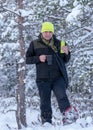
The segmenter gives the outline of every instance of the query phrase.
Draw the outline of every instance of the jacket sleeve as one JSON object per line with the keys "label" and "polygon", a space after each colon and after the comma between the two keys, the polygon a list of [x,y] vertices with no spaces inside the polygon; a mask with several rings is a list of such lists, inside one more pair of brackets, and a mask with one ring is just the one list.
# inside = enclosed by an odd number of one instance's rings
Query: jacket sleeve
{"label": "jacket sleeve", "polygon": [[35,55],[34,45],[32,41],[31,43],[28,49],[27,48],[26,57],[26,64],[36,64],[40,62],[39,58],[40,57]]}
{"label": "jacket sleeve", "polygon": [[71,55],[70,50],[67,56],[67,54],[60,54],[66,64],[70,59]]}

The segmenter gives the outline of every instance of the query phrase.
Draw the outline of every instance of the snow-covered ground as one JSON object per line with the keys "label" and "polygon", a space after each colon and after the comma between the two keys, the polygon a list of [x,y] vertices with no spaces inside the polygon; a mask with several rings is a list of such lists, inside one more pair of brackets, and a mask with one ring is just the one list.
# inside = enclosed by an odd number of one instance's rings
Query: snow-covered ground
{"label": "snow-covered ground", "polygon": [[[64,126],[62,124],[61,119],[61,115],[59,111],[55,111],[55,108],[53,108],[53,113],[55,116],[55,117],[53,116],[53,125],[48,124],[42,125],[40,122],[40,112],[38,108],[40,107],[37,107],[36,109],[33,107],[27,107],[26,117],[27,119],[27,126],[28,124],[27,128],[22,128],[22,130],[66,130],[64,129],[71,130],[93,130],[93,121],[91,117],[89,116],[85,119],[86,118],[81,118],[79,119],[74,123],[70,125]],[[4,99],[0,98],[0,130],[17,130],[17,126],[15,114],[16,107],[16,103],[14,98],[6,98]]]}

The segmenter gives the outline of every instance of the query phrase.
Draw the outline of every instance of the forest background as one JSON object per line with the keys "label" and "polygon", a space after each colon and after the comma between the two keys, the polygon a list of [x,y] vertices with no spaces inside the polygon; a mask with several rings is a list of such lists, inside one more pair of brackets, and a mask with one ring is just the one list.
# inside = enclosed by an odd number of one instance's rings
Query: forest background
{"label": "forest background", "polygon": [[[1,0],[0,3],[0,97],[5,98],[15,97],[15,92],[17,87],[19,83],[18,78],[21,70],[25,70],[25,76],[24,80],[25,86],[25,91],[26,97],[31,98],[28,101],[29,107],[34,104],[36,106],[39,102],[33,99],[38,99],[38,94],[37,87],[35,81],[35,76],[36,72],[35,69],[35,65],[26,65],[22,67],[20,64],[24,61],[25,57],[24,55],[24,60],[20,53],[19,35],[18,24],[18,15],[21,15],[23,18],[23,24],[22,24],[24,43],[24,48],[25,53],[31,41],[37,38],[40,32],[42,21],[49,21],[53,23],[55,27],[55,33],[58,38],[67,42],[71,53],[71,59],[67,66],[69,81],[68,95],[72,103],[78,107],[82,117],[85,117],[89,115],[93,115],[93,107],[92,103],[93,93],[93,1],[91,0],[40,0],[38,3],[38,0],[23,0],[23,9],[18,9],[18,0]],[[83,111],[87,109],[87,112]],[[54,94],[53,97],[54,99]]]}

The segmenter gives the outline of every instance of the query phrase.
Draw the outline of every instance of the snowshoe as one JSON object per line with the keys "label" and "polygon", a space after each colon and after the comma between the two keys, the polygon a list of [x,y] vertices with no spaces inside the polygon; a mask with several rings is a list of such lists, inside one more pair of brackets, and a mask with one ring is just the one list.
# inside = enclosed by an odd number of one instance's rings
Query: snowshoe
{"label": "snowshoe", "polygon": [[63,125],[66,125],[71,124],[75,122],[76,122],[76,119],[77,121],[79,114],[78,116],[78,111],[77,110],[74,106],[70,106],[70,107],[66,109],[66,110],[63,114],[63,120],[62,118]]}

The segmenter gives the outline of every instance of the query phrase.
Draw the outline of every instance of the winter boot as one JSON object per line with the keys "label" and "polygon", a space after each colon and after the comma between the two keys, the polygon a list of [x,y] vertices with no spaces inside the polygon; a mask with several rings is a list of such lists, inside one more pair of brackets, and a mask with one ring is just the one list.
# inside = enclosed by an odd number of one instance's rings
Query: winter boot
{"label": "winter boot", "polygon": [[52,117],[50,112],[44,112],[41,117],[42,120],[42,124],[47,123],[45,122],[52,123],[52,118],[51,120]]}
{"label": "winter boot", "polygon": [[74,106],[70,106],[70,107],[66,109],[66,110],[63,114],[63,120],[62,118],[63,124],[64,125],[70,124],[76,122],[76,119],[77,121],[79,114],[78,116],[78,111],[77,110]]}

